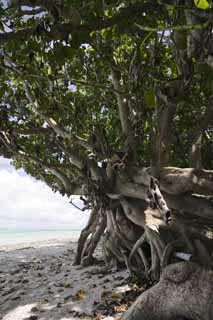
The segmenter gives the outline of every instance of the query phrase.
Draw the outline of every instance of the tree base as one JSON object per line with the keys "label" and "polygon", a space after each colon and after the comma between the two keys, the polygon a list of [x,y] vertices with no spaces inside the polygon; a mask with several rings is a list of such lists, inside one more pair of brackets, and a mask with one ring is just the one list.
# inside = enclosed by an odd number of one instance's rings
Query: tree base
{"label": "tree base", "polygon": [[160,320],[189,319],[187,320],[197,319],[208,320],[213,319],[213,271],[205,269],[194,263],[187,262],[178,263],[172,264],[165,268],[158,283],[138,297],[138,298],[130,308],[123,316],[122,320],[140,320],[144,319],[149,320]]}

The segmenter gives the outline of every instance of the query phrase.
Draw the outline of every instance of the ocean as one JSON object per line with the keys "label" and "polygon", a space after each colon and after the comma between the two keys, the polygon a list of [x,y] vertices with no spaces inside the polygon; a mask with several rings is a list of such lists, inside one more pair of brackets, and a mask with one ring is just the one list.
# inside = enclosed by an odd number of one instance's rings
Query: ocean
{"label": "ocean", "polygon": [[75,230],[62,229],[56,230],[58,229],[44,229],[40,230],[36,229],[17,229],[19,230],[11,229],[6,230],[4,229],[0,229],[0,246],[3,245],[15,244],[24,243],[34,242],[38,241],[49,240],[57,239],[58,240],[64,239],[77,240],[80,234],[81,230],[73,229]]}

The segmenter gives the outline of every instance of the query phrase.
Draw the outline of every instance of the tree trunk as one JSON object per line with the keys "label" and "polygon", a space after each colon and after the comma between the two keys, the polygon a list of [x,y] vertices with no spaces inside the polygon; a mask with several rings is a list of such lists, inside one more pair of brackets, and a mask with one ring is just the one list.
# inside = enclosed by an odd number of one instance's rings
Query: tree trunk
{"label": "tree trunk", "polygon": [[138,298],[124,315],[122,320],[172,320],[185,319],[208,320],[213,319],[213,271],[209,271],[189,262],[183,262],[181,263],[173,264],[167,267],[163,272],[159,283],[154,286],[145,292],[140,296]]}

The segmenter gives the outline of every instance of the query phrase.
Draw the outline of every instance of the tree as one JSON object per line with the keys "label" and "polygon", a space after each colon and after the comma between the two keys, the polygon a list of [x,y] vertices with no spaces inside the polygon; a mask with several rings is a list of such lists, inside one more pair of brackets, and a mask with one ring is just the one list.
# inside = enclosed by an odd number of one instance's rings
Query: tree
{"label": "tree", "polygon": [[[87,265],[93,262],[93,252],[103,236],[103,251],[107,267],[126,264],[134,273],[144,271],[148,277],[158,278],[161,270],[176,258],[181,251],[200,263],[211,265],[213,212],[212,194],[213,190],[213,148],[212,144],[213,108],[212,86],[213,81],[212,10],[201,10],[195,6],[194,1],[138,1],[134,0],[112,1],[43,0],[11,0],[7,6],[1,1],[0,45],[1,67],[0,154],[11,159],[16,167],[23,167],[27,173],[47,183],[52,189],[68,196],[75,194],[81,195],[86,208],[91,209],[90,219],[79,240],[75,263]],[[171,209],[173,222],[169,223]]]}

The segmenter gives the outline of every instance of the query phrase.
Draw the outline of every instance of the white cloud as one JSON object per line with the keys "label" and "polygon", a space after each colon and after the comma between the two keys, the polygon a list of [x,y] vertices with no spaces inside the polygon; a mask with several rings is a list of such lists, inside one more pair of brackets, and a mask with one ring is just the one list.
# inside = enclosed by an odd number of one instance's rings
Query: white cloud
{"label": "white cloud", "polygon": [[[17,171],[10,165],[9,160],[0,157],[0,228],[36,228],[49,229],[53,228],[76,229],[82,229],[88,220],[88,212],[82,212],[76,209],[69,203],[69,199],[67,197],[63,197],[58,193],[53,193],[51,189],[42,182],[36,180],[25,174],[23,170],[19,170]],[[74,202],[79,206],[81,205],[81,201],[76,197]]]}

